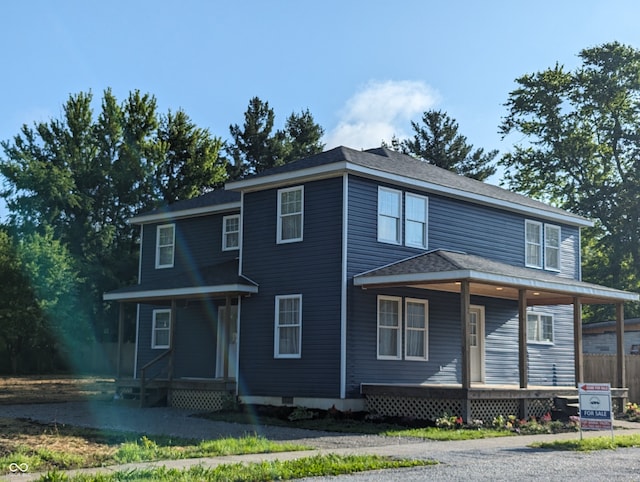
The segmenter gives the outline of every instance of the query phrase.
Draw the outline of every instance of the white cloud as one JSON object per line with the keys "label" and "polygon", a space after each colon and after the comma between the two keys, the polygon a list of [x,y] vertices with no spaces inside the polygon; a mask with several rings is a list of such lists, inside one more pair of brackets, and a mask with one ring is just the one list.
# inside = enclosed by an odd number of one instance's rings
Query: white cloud
{"label": "white cloud", "polygon": [[347,146],[355,149],[365,149],[379,146],[383,140],[390,142],[394,135],[399,138],[407,138],[411,120],[419,120],[423,112],[432,108],[438,101],[438,93],[422,81],[390,81],[371,81],[365,85],[348,100],[339,114],[340,119],[336,127],[328,132],[324,140],[328,149],[341,145]]}

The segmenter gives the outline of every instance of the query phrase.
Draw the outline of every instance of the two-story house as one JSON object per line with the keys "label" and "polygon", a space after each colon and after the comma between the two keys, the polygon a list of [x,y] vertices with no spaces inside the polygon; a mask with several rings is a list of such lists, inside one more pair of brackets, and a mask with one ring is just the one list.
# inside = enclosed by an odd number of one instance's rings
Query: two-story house
{"label": "two-story house", "polygon": [[[589,220],[489,184],[469,179],[384,148],[361,151],[340,147],[227,184],[224,189],[138,216],[130,221],[141,226],[140,284],[105,294],[104,299],[138,304],[135,380],[154,378],[168,388],[171,405],[211,409],[221,404],[219,394],[230,393],[244,403],[363,410],[433,419],[446,412],[472,419],[512,413],[541,415],[549,410],[553,396],[576,393],[576,383],[582,382],[581,304],[616,303],[621,324],[623,302],[638,301],[638,295],[580,281],[580,228],[592,225]],[[619,382],[624,387],[624,367]]]}

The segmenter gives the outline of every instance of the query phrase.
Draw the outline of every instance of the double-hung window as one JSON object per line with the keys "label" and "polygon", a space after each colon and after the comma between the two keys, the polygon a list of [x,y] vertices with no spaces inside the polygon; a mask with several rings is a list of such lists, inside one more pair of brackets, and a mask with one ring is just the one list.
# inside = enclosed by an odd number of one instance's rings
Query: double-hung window
{"label": "double-hung window", "polygon": [[377,359],[401,359],[401,314],[402,299],[398,297],[381,296],[378,297],[377,344]]}
{"label": "double-hung window", "polygon": [[527,312],[527,341],[535,343],[553,343],[553,316],[554,315],[536,312]]}
{"label": "double-hung window", "polygon": [[538,268],[542,268],[542,223],[528,220],[525,223],[525,264],[527,267]]}
{"label": "double-hung window", "polygon": [[158,309],[153,311],[152,320],[152,341],[151,345],[152,349],[170,348],[171,309]]}
{"label": "double-hung window", "polygon": [[231,215],[222,217],[223,219],[222,250],[232,250],[239,249],[239,231],[240,219],[239,215]]}
{"label": "double-hung window", "polygon": [[278,203],[277,208],[278,212],[277,223],[277,243],[284,243],[302,241],[303,237],[303,225],[304,195],[303,185],[296,187],[278,190]]}
{"label": "double-hung window", "polygon": [[401,222],[402,200],[402,192],[388,188],[380,187],[378,189],[378,241],[396,244],[401,244]]}
{"label": "double-hung window", "polygon": [[405,244],[408,246],[426,249],[427,245],[427,221],[428,201],[426,197],[413,194],[407,193],[405,197]]}
{"label": "double-hung window", "polygon": [[166,225],[161,225],[157,227],[156,238],[156,259],[155,268],[170,268],[174,266],[175,231],[175,224],[168,224]]}
{"label": "double-hung window", "polygon": [[561,245],[561,230],[560,226],[552,225],[530,220],[525,220],[525,266],[533,268],[543,269],[554,271],[560,271]]}
{"label": "double-hung window", "polygon": [[[379,295],[377,299],[377,358],[381,360],[401,360],[404,356],[404,360],[417,360],[424,361],[428,359],[428,304],[426,300],[408,298],[404,299],[404,316],[403,312],[403,298],[391,296]],[[401,349],[404,342],[404,351]]]}
{"label": "double-hung window", "polygon": [[275,297],[275,327],[274,354],[275,358],[301,358],[302,324],[302,294],[284,295]]}
{"label": "double-hung window", "polygon": [[428,317],[427,301],[414,299],[406,299],[405,304],[405,359],[410,360],[428,360]]}
{"label": "double-hung window", "polygon": [[545,224],[544,231],[544,261],[545,269],[549,270],[560,271],[560,248],[561,228],[558,226]]}

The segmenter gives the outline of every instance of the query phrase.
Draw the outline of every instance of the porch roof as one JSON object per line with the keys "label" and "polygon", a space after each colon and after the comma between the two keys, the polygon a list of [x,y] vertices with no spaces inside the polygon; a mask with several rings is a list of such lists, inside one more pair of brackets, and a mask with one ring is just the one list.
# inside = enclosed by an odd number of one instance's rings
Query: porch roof
{"label": "porch roof", "polygon": [[238,274],[240,262],[236,259],[222,263],[201,267],[156,279],[111,291],[103,294],[103,300],[108,301],[135,302],[160,302],[175,299],[191,299],[230,295],[246,295],[258,292],[258,285],[244,276]]}
{"label": "porch roof", "polygon": [[426,289],[459,293],[461,281],[465,280],[470,282],[471,295],[475,295],[514,300],[518,300],[520,290],[526,290],[527,305],[543,305],[572,304],[577,297],[582,304],[608,304],[640,300],[638,294],[580,281],[548,273],[537,269],[523,268],[464,253],[444,250],[436,250],[359,274],[354,277],[354,285],[364,288],[399,286],[407,286]]}

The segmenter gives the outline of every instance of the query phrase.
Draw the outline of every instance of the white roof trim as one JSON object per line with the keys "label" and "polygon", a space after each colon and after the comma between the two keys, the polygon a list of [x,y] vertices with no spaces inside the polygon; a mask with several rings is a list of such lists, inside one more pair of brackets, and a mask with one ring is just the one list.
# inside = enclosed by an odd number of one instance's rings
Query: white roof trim
{"label": "white roof trim", "polygon": [[204,206],[188,209],[162,212],[144,215],[135,216],[126,221],[130,224],[143,224],[171,219],[191,217],[240,209],[242,203],[238,202]]}
{"label": "white roof trim", "polygon": [[570,294],[576,296],[581,296],[613,299],[623,301],[638,301],[640,297],[638,294],[599,286],[583,284],[579,285],[563,283],[560,278],[558,282],[502,275],[471,270],[456,270],[452,271],[427,273],[415,273],[399,275],[363,276],[354,276],[354,286],[363,286],[381,284],[417,284],[423,282],[432,282],[470,279],[468,280],[497,284],[502,284],[543,291],[552,291]]}
{"label": "white roof trim", "polygon": [[258,287],[254,286],[238,284],[229,284],[225,285],[220,285],[169,289],[149,290],[118,293],[107,293],[103,295],[103,301],[119,301],[160,298],[165,298],[195,295],[201,295],[231,292],[258,293]]}
{"label": "white roof trim", "polygon": [[267,176],[261,176],[227,183],[224,189],[246,191],[253,191],[279,185],[300,182],[307,179],[318,179],[341,175],[345,172],[355,173],[380,180],[393,182],[408,187],[421,189],[432,193],[494,207],[535,217],[581,227],[590,227],[594,225],[592,221],[569,213],[565,214],[524,205],[519,203],[498,199],[491,196],[445,186],[363,166],[347,161],[339,161],[331,163],[294,171],[289,171]]}

